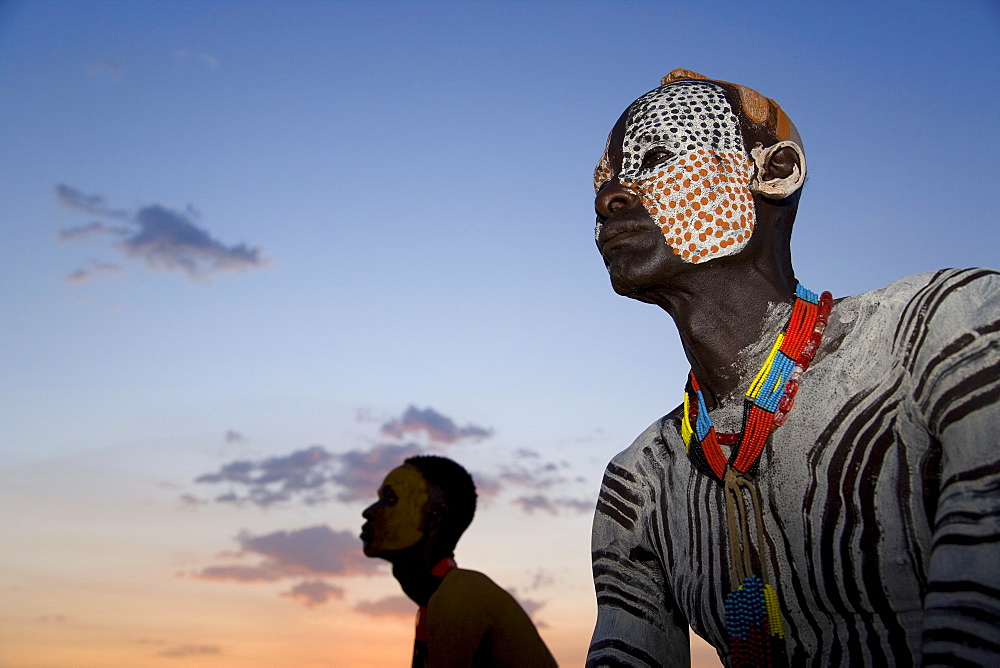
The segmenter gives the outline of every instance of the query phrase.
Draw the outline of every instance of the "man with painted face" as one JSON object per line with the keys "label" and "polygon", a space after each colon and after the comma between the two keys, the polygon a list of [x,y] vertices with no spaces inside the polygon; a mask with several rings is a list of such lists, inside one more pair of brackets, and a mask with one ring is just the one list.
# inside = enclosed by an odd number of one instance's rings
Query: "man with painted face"
{"label": "man with painted face", "polygon": [[378,492],[378,500],[365,510],[361,536],[365,556],[387,559],[405,594],[419,606],[413,661],[414,668],[466,668],[470,666],[548,668],[556,664],[530,619],[514,598],[482,573],[456,568],[453,549],[473,518],[477,496],[471,476],[457,463],[444,457],[425,455],[410,458],[388,474]]}
{"label": "man with painted face", "polygon": [[677,69],[625,111],[613,128],[595,173],[597,241],[615,292],[665,309],[676,324],[692,372],[675,387],[682,405],[658,421],[607,466],[593,527],[593,568],[599,611],[587,666],[676,666],[689,664],[688,626],[713,645],[726,665],[884,666],[889,665],[1000,665],[1000,409],[1000,279],[992,270],[945,270],[904,278],[880,290],[835,301],[797,284],[791,261],[790,236],[807,167],[800,137],[781,107],[755,90]]}

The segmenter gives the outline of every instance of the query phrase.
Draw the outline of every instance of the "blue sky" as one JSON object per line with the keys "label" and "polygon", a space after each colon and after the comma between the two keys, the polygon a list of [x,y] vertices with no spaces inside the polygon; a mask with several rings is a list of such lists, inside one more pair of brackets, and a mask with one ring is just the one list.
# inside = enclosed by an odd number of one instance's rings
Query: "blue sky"
{"label": "blue sky", "polygon": [[[107,525],[79,557],[82,563],[132,549],[152,516],[175,528],[141,553],[147,561],[183,548],[188,572],[201,572],[244,531],[257,536],[315,526],[356,533],[362,500],[337,500],[341,484],[324,477],[325,501],[218,507],[199,478],[237,460],[263,465],[319,445],[328,455],[324,476],[344,475],[347,454],[410,444],[449,453],[498,487],[467,539],[470,564],[521,590],[547,602],[537,613],[567,666],[579,659],[593,614],[587,570],[588,514],[575,508],[595,498],[604,463],[680,399],[686,365],[667,315],[613,294],[593,241],[592,172],[609,129],[624,108],[676,66],[751,86],[780,102],[803,135],[810,171],[792,243],[797,274],[808,288],[841,296],[876,288],[905,275],[950,266],[998,266],[1000,8],[987,1],[858,3],[622,2],[11,2],[0,3],[0,293],[6,316],[0,323],[0,473],[21,519],[9,522],[6,590],[23,592],[0,609],[40,645],[68,642],[72,623],[96,623],[78,603],[89,575],[69,556],[38,567],[38,527],[75,511]],[[366,619],[350,606],[399,592],[383,574],[341,586],[342,597],[302,613],[361,628]],[[386,435],[381,427],[404,420],[411,406],[433,420],[489,430],[489,436],[440,441],[428,428]],[[215,660],[238,656],[238,647],[178,630],[174,647],[219,647]],[[73,545],[79,534],[55,522],[44,545]],[[496,553],[512,531],[530,539],[517,558]],[[32,596],[32,586],[60,575],[68,583],[59,594]],[[252,597],[284,610],[299,600],[253,589]],[[167,559],[144,575],[175,584],[173,562]],[[27,633],[33,622],[67,619],[51,636]],[[222,588],[187,578],[192,597]]]}

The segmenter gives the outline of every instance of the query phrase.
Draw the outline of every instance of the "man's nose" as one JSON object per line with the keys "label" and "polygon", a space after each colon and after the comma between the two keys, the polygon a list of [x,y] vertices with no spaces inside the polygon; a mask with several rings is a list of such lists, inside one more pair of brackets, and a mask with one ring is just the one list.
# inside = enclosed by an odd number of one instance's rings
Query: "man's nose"
{"label": "man's nose", "polygon": [[372,514],[374,509],[377,504],[373,503],[362,512],[363,519],[372,519]]}
{"label": "man's nose", "polygon": [[606,219],[610,217],[619,210],[630,207],[638,197],[635,193],[621,185],[616,178],[604,186],[598,193],[595,200],[595,209],[598,216],[602,219]]}

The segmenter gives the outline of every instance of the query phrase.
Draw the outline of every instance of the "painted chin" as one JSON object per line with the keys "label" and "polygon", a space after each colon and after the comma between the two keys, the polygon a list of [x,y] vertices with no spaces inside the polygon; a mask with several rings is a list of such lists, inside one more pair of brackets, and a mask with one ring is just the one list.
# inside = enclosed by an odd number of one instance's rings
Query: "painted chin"
{"label": "painted chin", "polygon": [[366,556],[372,556],[373,548],[371,531],[367,524],[363,526],[359,537],[362,543],[363,551]]}

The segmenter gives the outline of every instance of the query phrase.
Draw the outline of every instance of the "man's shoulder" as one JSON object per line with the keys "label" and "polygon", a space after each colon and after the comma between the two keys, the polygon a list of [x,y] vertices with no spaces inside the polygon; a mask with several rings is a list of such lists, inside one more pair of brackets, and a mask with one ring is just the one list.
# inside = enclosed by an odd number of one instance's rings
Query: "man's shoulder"
{"label": "man's shoulder", "polygon": [[500,589],[498,585],[484,573],[473,570],[461,568],[455,568],[450,570],[442,583],[453,583],[460,586],[467,586],[471,585],[486,588],[493,588]]}
{"label": "man's shoulder", "polygon": [[[968,269],[946,269],[907,276],[879,289],[838,300],[835,308],[836,320],[868,342],[869,347],[887,347],[906,358],[916,351],[913,346],[924,343],[928,336],[949,340],[956,334],[979,328],[982,324],[993,321],[1000,307],[1000,273],[991,269],[972,268]],[[863,342],[854,341],[854,349],[867,349]]]}
{"label": "man's shoulder", "polygon": [[666,415],[653,422],[626,448],[612,458],[606,468],[605,480],[617,478],[629,483],[635,483],[649,475],[651,466],[658,467],[656,463],[669,456],[671,434],[677,431],[671,427],[679,416],[680,406]]}
{"label": "man's shoulder", "polygon": [[881,307],[891,306],[896,303],[902,308],[916,300],[950,301],[958,305],[965,301],[970,308],[979,305],[957,297],[967,297],[971,292],[997,296],[1000,291],[1000,272],[986,268],[949,268],[915,274],[901,278],[879,289],[845,298],[842,302],[846,305],[853,303],[871,303]]}
{"label": "man's shoulder", "polygon": [[497,584],[486,574],[473,570],[457,568],[449,571],[427,606],[436,613],[440,620],[442,613],[452,616],[457,615],[473,614],[477,616],[500,614],[507,616],[525,614],[517,601],[512,594]]}
{"label": "man's shoulder", "polygon": [[436,593],[441,593],[442,597],[449,598],[453,596],[503,598],[510,595],[485,574],[474,570],[455,568],[448,572]]}

